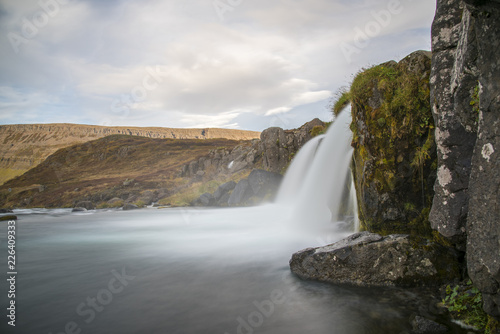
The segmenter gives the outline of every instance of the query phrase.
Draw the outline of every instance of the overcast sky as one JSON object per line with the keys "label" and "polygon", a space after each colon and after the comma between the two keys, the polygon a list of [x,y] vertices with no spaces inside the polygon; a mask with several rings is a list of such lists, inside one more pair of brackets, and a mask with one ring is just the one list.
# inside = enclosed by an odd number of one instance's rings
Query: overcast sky
{"label": "overcast sky", "polygon": [[328,107],[330,98],[342,87],[349,84],[358,69],[390,60],[399,60],[413,51],[421,49],[430,50],[430,28],[435,10],[435,0],[145,0],[0,0],[0,124],[35,123],[77,123],[101,125],[185,127],[223,127],[260,131],[271,126],[294,128],[316,117],[328,122],[332,117]]}

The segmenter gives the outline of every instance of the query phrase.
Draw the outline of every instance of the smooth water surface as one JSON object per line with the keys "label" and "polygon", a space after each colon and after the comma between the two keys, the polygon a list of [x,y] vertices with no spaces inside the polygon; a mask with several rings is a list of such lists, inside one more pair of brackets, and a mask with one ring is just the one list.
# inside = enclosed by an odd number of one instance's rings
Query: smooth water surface
{"label": "smooth water surface", "polygon": [[[8,326],[3,314],[0,333],[171,333],[337,333],[342,334],[357,333],[399,333],[409,328],[408,318],[412,311],[409,301],[416,297],[408,292],[400,303],[393,295],[404,293],[378,289],[366,290],[302,281],[290,273],[288,263],[292,253],[302,248],[332,242],[351,233],[332,230],[327,239],[290,233],[286,223],[289,218],[283,209],[271,205],[261,207],[230,209],[145,209],[134,211],[102,211],[83,213],[71,213],[67,210],[17,211],[17,277],[16,292],[17,316],[15,329]],[[0,222],[0,243],[3,271],[7,273],[6,222]],[[6,280],[0,283],[2,309],[6,310]]]}

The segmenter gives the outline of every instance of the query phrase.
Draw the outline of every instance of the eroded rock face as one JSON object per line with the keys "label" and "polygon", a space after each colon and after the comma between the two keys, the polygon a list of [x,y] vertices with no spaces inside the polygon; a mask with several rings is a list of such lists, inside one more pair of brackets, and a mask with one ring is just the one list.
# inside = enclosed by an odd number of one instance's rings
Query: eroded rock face
{"label": "eroded rock face", "polygon": [[460,0],[444,0],[437,2],[436,14],[432,27],[432,46],[433,50],[431,78],[431,104],[436,126],[435,135],[438,151],[438,164],[437,179],[434,187],[435,193],[429,218],[432,228],[451,241],[458,249],[465,250],[466,234],[465,228],[468,209],[468,189],[471,166],[471,160],[476,138],[476,131],[475,116],[471,114],[471,97],[477,84],[477,69],[473,61],[477,58],[477,50],[474,46],[475,34],[471,27],[471,15]]}
{"label": "eroded rock face", "polygon": [[498,52],[500,45],[500,2],[491,0],[438,0],[436,14],[432,29],[433,52],[431,82],[431,95],[436,126],[436,138],[438,149],[438,178],[435,185],[436,192],[430,216],[432,227],[455,244],[458,249],[466,251],[468,273],[474,283],[482,292],[486,312],[500,320],[500,208],[499,204],[500,182],[500,158],[498,154],[500,147],[500,58]]}
{"label": "eroded rock face", "polygon": [[467,222],[467,254],[468,272],[474,283],[482,292],[485,311],[500,320],[500,151],[500,58],[498,54],[500,47],[500,1],[465,1],[469,9],[470,23],[470,29],[476,33],[476,44],[478,56],[476,64],[479,72],[479,108],[477,137],[472,158],[472,166],[469,187],[469,208]]}
{"label": "eroded rock face", "polygon": [[309,140],[313,137],[313,128],[316,127],[325,129],[325,124],[317,118],[294,130],[286,130],[276,127],[268,128],[261,133],[261,139],[259,144],[258,151],[263,155],[263,168],[270,171],[276,172],[280,172],[287,167],[295,153]]}
{"label": "eroded rock face", "polygon": [[318,118],[306,123],[297,129],[289,130],[284,130],[278,127],[272,127],[265,130],[261,133],[260,140],[255,140],[250,144],[244,144],[236,146],[233,150],[221,149],[215,149],[208,156],[202,157],[183,166],[180,175],[182,177],[190,177],[198,181],[214,179],[247,170],[251,170],[255,168],[261,168],[268,171],[278,173],[283,172],[289,164],[296,152],[309,140],[316,135],[315,130],[324,131],[327,125]]}
{"label": "eroded rock face", "polygon": [[391,61],[368,69],[358,74],[351,85],[352,107],[352,119],[354,158],[353,170],[358,201],[360,222],[363,229],[373,232],[384,234],[404,233],[422,235],[431,235],[431,230],[428,217],[433,195],[433,187],[436,176],[436,148],[433,135],[433,121],[429,101],[429,78],[431,67],[430,53],[425,51],[416,51],[403,59],[398,63]]}
{"label": "eroded rock face", "polygon": [[290,263],[291,271],[302,278],[328,282],[337,284],[341,283],[363,286],[413,286],[436,285],[453,280],[459,276],[459,268],[456,251],[425,239],[419,238],[411,238],[407,235],[392,235],[384,237],[378,234],[367,232],[360,232],[352,235],[336,243],[327,246],[306,249],[293,254]]}

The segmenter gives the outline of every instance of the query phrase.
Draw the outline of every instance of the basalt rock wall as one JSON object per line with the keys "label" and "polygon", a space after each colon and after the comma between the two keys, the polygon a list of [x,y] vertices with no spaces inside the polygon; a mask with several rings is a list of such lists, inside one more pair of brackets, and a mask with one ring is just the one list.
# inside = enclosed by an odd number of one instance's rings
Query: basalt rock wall
{"label": "basalt rock wall", "polygon": [[467,266],[470,277],[483,294],[485,312],[500,319],[500,159],[499,155],[500,143],[500,56],[500,0],[438,0],[436,14],[432,28],[432,39],[433,51],[431,81],[431,102],[436,125],[436,139],[438,150],[438,176],[435,185],[435,195],[430,216],[432,227],[454,244],[458,249],[466,251]]}

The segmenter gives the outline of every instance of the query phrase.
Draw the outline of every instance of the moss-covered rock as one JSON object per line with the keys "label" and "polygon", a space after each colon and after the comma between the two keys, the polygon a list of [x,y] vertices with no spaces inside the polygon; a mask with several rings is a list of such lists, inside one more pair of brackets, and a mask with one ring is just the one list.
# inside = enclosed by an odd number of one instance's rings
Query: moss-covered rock
{"label": "moss-covered rock", "polygon": [[361,71],[354,79],[349,92],[352,109],[352,122],[354,157],[353,167],[359,207],[359,216],[362,229],[382,234],[401,233],[417,234],[423,236],[432,236],[428,217],[433,196],[433,186],[436,176],[436,149],[433,132],[434,124],[430,108],[429,97],[430,52],[416,51],[397,63],[392,61]]}

